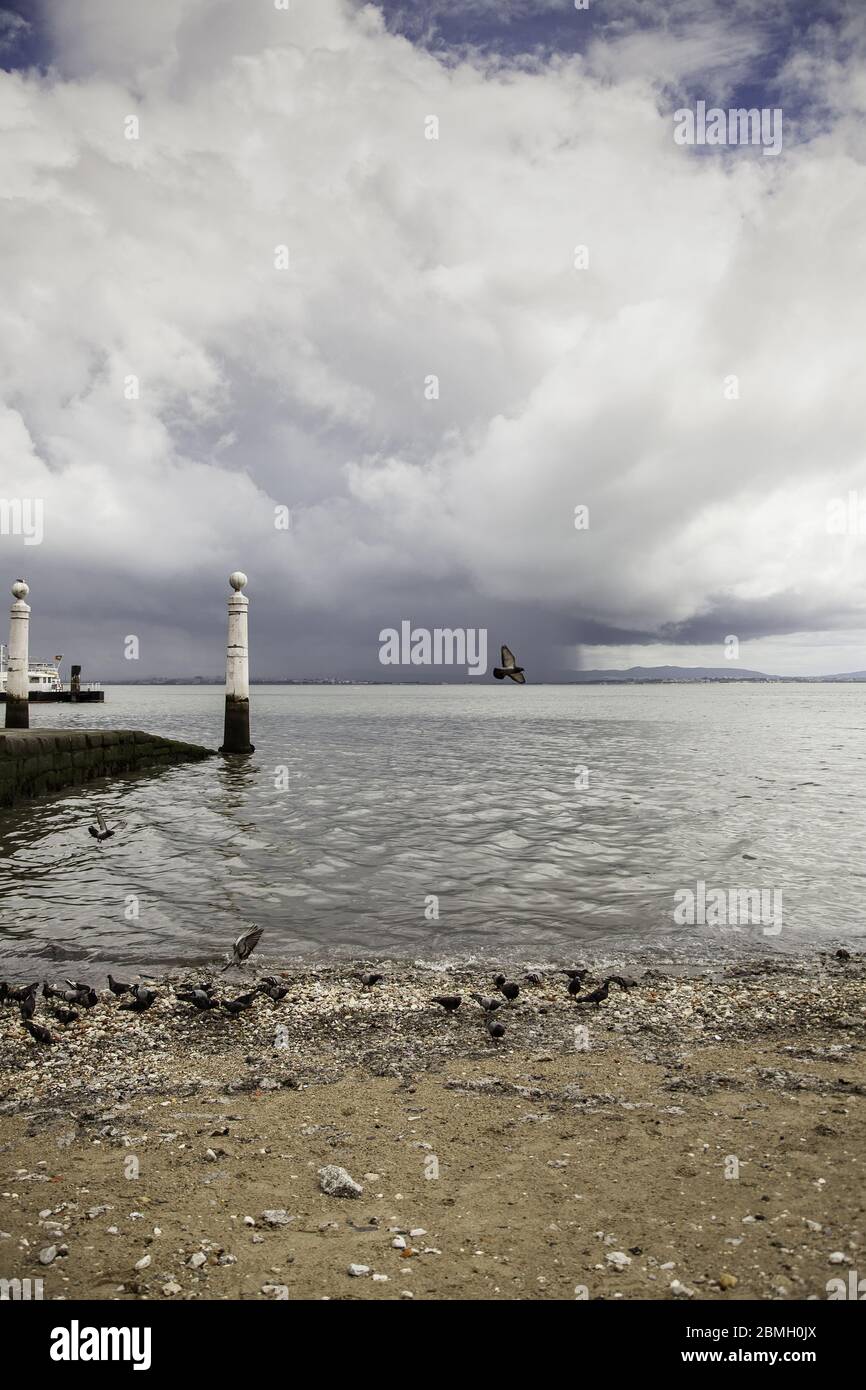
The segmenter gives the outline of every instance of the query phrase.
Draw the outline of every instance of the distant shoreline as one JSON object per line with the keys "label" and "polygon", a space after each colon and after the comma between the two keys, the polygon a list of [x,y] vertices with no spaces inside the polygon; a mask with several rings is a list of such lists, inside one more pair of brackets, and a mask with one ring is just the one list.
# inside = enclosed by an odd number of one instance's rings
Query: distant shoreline
{"label": "distant shoreline", "polygon": [[[663,685],[793,684],[866,684],[866,673],[848,675],[812,676],[759,676],[639,678],[629,677],[616,678],[587,676],[569,680],[546,680],[534,682],[536,686],[572,687],[590,685],[624,686]],[[413,687],[474,686],[469,680],[418,681],[400,680],[377,681],[358,678],[323,678],[309,677],[300,679],[274,678],[250,679],[251,686],[322,686]],[[156,688],[168,686],[224,687],[224,679],[187,677],[183,678],[156,678],[145,680],[116,680],[101,678],[100,685],[116,687],[134,686]]]}

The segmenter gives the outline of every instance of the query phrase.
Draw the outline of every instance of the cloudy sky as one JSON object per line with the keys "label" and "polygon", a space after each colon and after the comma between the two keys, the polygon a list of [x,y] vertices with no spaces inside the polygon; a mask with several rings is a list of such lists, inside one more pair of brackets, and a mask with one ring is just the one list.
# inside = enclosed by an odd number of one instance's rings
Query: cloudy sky
{"label": "cloudy sky", "polygon": [[[3,586],[22,573],[32,585],[32,653],[81,659],[89,676],[220,674],[228,571],[249,573],[255,676],[423,676],[378,665],[378,633],[385,626],[488,627],[491,644],[509,641],[535,677],[564,678],[576,665],[724,664],[724,637],[739,636],[742,664],[772,671],[815,673],[866,668],[866,294],[866,7],[857,0],[589,0],[433,0],[429,3],[267,0],[0,0],[0,499],[42,499],[45,540],[0,534]],[[784,150],[677,145],[673,112],[697,104],[782,108]],[[842,535],[827,531],[828,505],[855,492],[865,516]],[[127,634],[142,643],[135,669],[122,657]],[[574,529],[577,505],[589,508],[589,528]]]}

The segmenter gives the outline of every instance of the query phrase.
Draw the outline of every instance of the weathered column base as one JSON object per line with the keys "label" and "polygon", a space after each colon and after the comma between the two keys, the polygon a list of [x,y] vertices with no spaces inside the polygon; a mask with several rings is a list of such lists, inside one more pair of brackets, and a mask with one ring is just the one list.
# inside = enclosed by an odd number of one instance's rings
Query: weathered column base
{"label": "weathered column base", "polygon": [[23,699],[12,696],[7,693],[7,698],[5,704],[5,728],[29,729],[29,703],[27,699]]}
{"label": "weathered column base", "polygon": [[247,755],[256,751],[250,741],[249,699],[227,696],[225,704],[224,741],[218,752],[225,754]]}

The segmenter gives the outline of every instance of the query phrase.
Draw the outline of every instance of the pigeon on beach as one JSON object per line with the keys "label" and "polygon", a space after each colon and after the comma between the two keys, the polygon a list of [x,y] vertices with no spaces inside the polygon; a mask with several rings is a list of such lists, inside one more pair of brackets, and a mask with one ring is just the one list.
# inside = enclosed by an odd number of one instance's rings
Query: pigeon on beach
{"label": "pigeon on beach", "polygon": [[182,1001],[190,1003],[199,1011],[205,1011],[217,1007],[220,1002],[215,996],[201,989],[196,988],[188,991],[176,991],[176,998]]}
{"label": "pigeon on beach", "polygon": [[5,990],[2,996],[5,1002],[16,1002],[20,1004],[25,1002],[30,995],[35,993],[38,989],[38,980],[28,985],[17,987],[4,982]]}
{"label": "pigeon on beach", "polygon": [[520,991],[520,986],[515,982],[508,981],[504,974],[499,974],[494,977],[494,983],[499,990],[510,1003],[515,1001],[519,995]]}
{"label": "pigeon on beach", "polygon": [[78,1021],[79,1017],[78,1012],[73,1009],[66,1009],[58,1006],[55,1006],[50,1009],[52,1016],[62,1023],[69,1024]]}
{"label": "pigeon on beach", "polygon": [[231,965],[239,966],[249,958],[261,939],[264,929],[253,924],[239,935],[233,944],[233,958],[222,970],[228,969]]}
{"label": "pigeon on beach", "polygon": [[275,1006],[281,1002],[289,992],[290,986],[284,983],[276,981],[273,977],[268,977],[259,984],[260,992],[266,995],[272,1002]]}
{"label": "pigeon on beach", "polygon": [[48,1029],[25,1018],[23,1021],[25,1028],[35,1041],[47,1045],[55,1043],[55,1039]]}
{"label": "pigeon on beach", "polygon": [[503,1000],[484,996],[474,991],[471,996],[479,1005],[486,1015],[492,1013],[502,1007]]}
{"label": "pigeon on beach", "polygon": [[251,991],[232,1000],[224,1000],[220,1001],[224,1009],[232,1015],[236,1016],[243,1011],[250,1008],[256,996],[256,991]]}
{"label": "pigeon on beach", "polygon": [[452,1013],[459,1008],[462,1002],[462,996],[455,996],[439,995],[432,998],[431,1002],[436,1004],[443,1008],[448,1014]]}
{"label": "pigeon on beach", "polygon": [[524,667],[518,665],[513,654],[507,646],[503,645],[501,649],[501,667],[495,667],[493,671],[494,677],[501,680],[507,677],[516,683],[525,683]]}
{"label": "pigeon on beach", "polygon": [[94,1007],[98,1002],[98,993],[89,986],[77,982],[66,980],[67,988],[61,989],[46,980],[43,984],[43,996],[47,999],[54,998],[70,1005],[76,1005],[89,1009]]}
{"label": "pigeon on beach", "polygon": [[35,988],[26,994],[24,999],[19,1004],[20,1013],[22,1018],[26,1020],[32,1019],[36,1009],[37,992]]}
{"label": "pigeon on beach", "polygon": [[157,992],[141,984],[131,985],[130,991],[131,999],[119,1006],[119,1011],[143,1012],[150,1008],[158,996]]}
{"label": "pigeon on beach", "polygon": [[109,987],[112,993],[118,997],[130,991],[132,985],[114,979],[110,973],[107,976]]}
{"label": "pigeon on beach", "polygon": [[495,1040],[501,1039],[505,1034],[505,1028],[503,1024],[493,1019],[488,1018],[487,1023],[487,1031],[491,1038]]}
{"label": "pigeon on beach", "polygon": [[585,996],[576,997],[575,1002],[579,1004],[594,1003],[597,1007],[608,998],[610,981],[606,979],[600,987]]}
{"label": "pigeon on beach", "polygon": [[63,993],[61,997],[67,1002],[71,1004],[77,1004],[86,1009],[90,1009],[96,1006],[99,1001],[97,991],[89,987],[83,987],[76,990],[71,990]]}

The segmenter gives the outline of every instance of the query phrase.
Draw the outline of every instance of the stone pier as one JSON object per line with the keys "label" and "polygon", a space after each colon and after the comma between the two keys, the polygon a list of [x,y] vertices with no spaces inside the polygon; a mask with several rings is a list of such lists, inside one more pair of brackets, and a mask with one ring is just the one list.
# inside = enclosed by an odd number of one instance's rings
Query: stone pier
{"label": "stone pier", "polygon": [[214,756],[213,750],[135,730],[84,730],[0,729],[0,806],[10,806],[23,799],[88,783],[99,778],[157,768]]}

